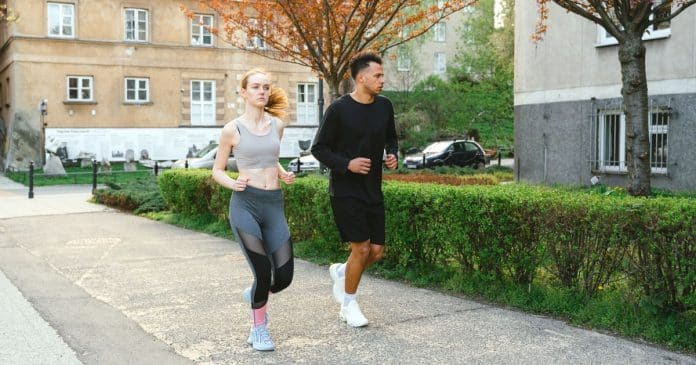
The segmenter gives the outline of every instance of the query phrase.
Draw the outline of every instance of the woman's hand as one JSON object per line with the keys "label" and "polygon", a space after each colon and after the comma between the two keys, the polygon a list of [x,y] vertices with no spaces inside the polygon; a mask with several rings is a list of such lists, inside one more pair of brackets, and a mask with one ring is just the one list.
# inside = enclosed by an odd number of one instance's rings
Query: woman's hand
{"label": "woman's hand", "polygon": [[279,174],[279,178],[284,182],[287,184],[293,184],[295,181],[295,174],[292,172],[282,172]]}
{"label": "woman's hand", "polygon": [[246,188],[249,178],[245,177],[244,178],[240,177],[233,181],[235,182],[234,183],[232,189],[234,191],[244,191]]}

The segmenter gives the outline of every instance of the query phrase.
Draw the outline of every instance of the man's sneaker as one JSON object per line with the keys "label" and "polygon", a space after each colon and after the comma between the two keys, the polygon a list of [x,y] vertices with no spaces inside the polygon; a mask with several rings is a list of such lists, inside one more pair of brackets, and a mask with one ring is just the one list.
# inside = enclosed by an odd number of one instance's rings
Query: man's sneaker
{"label": "man's sneaker", "polygon": [[256,327],[251,330],[251,334],[250,336],[252,340],[251,344],[254,349],[258,351],[274,351],[275,347],[270,335],[265,325],[261,325]]}
{"label": "man's sneaker", "polygon": [[339,303],[343,303],[344,292],[345,284],[345,277],[339,277],[338,268],[343,264],[339,263],[335,263],[330,266],[329,271],[331,277],[333,281],[333,290],[332,288],[334,299]]}
{"label": "man's sneaker", "polygon": [[368,325],[368,320],[361,311],[357,301],[353,300],[346,306],[342,306],[339,314],[342,321],[345,321],[349,325],[353,327],[362,327]]}

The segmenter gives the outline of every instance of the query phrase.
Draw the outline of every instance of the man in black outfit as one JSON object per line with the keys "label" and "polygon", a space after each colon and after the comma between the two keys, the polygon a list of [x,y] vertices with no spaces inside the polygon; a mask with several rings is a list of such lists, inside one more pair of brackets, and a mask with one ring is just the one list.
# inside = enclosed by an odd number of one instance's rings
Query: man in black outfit
{"label": "man in black outfit", "polygon": [[384,85],[384,75],[381,58],[374,52],[364,52],[355,56],[350,62],[350,70],[356,86],[354,91],[337,99],[328,107],[321,126],[314,140],[311,151],[317,159],[331,169],[329,190],[334,218],[342,240],[351,244],[351,252],[346,263],[332,264],[329,270],[334,283],[333,292],[335,298],[341,305],[340,318],[352,327],[362,327],[369,323],[362,313],[356,299],[356,294],[361,277],[365,269],[382,257],[385,243],[385,212],[381,187],[383,157],[386,168],[393,169],[397,168],[397,155],[398,145],[395,127],[393,106],[388,98],[379,95]]}

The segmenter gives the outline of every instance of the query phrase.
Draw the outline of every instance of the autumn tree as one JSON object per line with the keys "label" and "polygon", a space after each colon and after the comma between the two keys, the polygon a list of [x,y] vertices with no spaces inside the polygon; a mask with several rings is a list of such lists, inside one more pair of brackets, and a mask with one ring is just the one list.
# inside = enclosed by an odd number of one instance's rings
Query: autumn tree
{"label": "autumn tree", "polygon": [[618,41],[618,55],[621,67],[623,108],[625,115],[626,159],[628,175],[627,190],[633,196],[649,196],[651,189],[650,175],[651,171],[649,142],[648,93],[645,59],[646,50],[642,36],[651,29],[658,29],[660,25],[670,21],[696,2],[696,0],[612,0],[608,1],[590,0],[537,0],[539,17],[533,40],[541,40],[546,30],[546,23],[549,13],[548,3],[552,1],[570,12],[576,14],[601,26]]}
{"label": "autumn tree", "polygon": [[[340,95],[339,85],[347,76],[351,57],[361,51],[369,49],[384,53],[388,49],[395,47],[423,34],[444,18],[472,4],[477,0],[309,0],[305,1],[285,0],[270,1],[252,0],[199,0],[199,6],[203,9],[209,9],[218,14],[222,23],[221,27],[210,30],[237,48],[252,52],[271,59],[289,62],[309,67],[327,82],[332,100]],[[184,8],[185,12],[192,18],[193,10]]]}

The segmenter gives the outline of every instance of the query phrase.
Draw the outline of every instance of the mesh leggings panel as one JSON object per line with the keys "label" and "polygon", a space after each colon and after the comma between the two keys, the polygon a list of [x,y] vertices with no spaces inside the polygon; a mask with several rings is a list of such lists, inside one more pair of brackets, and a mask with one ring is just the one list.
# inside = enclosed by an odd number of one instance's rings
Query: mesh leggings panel
{"label": "mesh leggings panel", "polygon": [[263,307],[267,302],[269,292],[278,293],[289,286],[293,278],[294,268],[292,245],[290,240],[286,241],[279,249],[272,253],[270,259],[266,254],[263,243],[259,238],[255,236],[235,228],[237,234],[240,240],[240,244],[245,253],[255,279],[252,288],[252,302],[251,306],[255,309]]}

